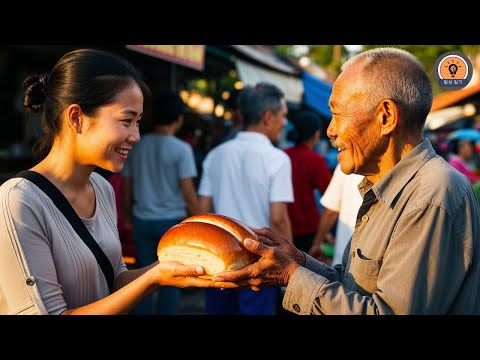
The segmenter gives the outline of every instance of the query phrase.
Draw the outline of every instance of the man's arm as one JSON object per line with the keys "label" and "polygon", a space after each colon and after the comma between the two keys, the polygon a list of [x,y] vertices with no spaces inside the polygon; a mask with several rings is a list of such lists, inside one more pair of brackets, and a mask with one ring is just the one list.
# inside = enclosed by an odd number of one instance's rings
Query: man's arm
{"label": "man's arm", "polygon": [[290,220],[288,215],[287,204],[283,202],[271,202],[270,205],[270,222],[272,230],[281,234],[285,237],[291,242],[293,242],[293,238]]}
{"label": "man's arm", "polygon": [[199,196],[198,207],[198,214],[213,212],[212,198],[209,196]]}
{"label": "man's arm", "polygon": [[198,214],[198,197],[196,192],[194,183],[193,178],[188,178],[180,179],[180,186],[182,193],[184,199],[186,203],[188,213],[190,216]]}
{"label": "man's arm", "polygon": [[324,208],[323,212],[321,215],[317,232],[313,240],[311,249],[310,253],[313,257],[317,258],[323,254],[321,246],[325,242],[327,234],[331,231],[339,216],[339,212],[332,210],[328,208]]}
{"label": "man's arm", "polygon": [[[465,238],[465,229],[457,224],[462,222],[447,214],[444,209],[434,206],[424,206],[404,216],[397,222],[395,232],[381,260],[364,259],[356,253],[354,258],[349,255],[352,264],[346,277],[347,283],[339,282],[329,282],[321,271],[314,274],[304,268],[299,268],[293,275],[289,282],[283,303],[284,307],[292,311],[295,303],[302,309],[301,313],[314,314],[447,314],[465,278],[470,256],[468,251],[458,239]],[[353,279],[355,283],[376,288],[371,294],[362,293],[346,284]]]}

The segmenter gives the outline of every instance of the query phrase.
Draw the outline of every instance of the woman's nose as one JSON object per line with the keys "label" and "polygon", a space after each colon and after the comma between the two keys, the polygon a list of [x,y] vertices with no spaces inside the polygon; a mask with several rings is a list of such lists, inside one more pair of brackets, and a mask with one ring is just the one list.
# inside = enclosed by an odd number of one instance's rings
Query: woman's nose
{"label": "woman's nose", "polygon": [[140,134],[138,129],[135,130],[135,131],[130,134],[129,135],[127,138],[127,142],[132,143],[136,143],[140,141]]}

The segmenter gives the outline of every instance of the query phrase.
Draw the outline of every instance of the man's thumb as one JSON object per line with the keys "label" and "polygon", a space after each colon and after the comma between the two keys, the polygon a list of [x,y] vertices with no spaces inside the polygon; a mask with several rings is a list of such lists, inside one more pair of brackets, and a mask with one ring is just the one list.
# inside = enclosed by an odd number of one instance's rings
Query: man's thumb
{"label": "man's thumb", "polygon": [[243,244],[244,242],[245,247],[251,252],[258,254],[260,253],[264,246],[262,243],[249,238],[245,238]]}

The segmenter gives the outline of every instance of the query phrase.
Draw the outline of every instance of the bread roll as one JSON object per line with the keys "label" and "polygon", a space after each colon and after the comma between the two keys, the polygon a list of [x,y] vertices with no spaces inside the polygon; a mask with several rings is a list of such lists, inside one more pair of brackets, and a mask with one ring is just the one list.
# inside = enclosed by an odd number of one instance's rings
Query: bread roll
{"label": "bread roll", "polygon": [[259,256],[251,253],[244,248],[243,241],[246,237],[258,240],[258,236],[246,225],[234,219],[220,215],[207,213],[190,217],[170,228],[160,239],[157,249],[157,254],[159,261],[177,261],[183,264],[203,266],[205,273],[203,277],[210,278],[217,273],[229,270],[238,270],[258,260]]}

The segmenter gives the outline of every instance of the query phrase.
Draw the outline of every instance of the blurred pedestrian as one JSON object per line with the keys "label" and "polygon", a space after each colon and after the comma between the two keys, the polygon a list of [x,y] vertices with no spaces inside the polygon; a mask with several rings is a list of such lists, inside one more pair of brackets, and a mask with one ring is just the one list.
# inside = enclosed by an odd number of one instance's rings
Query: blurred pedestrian
{"label": "blurred pedestrian", "polygon": [[[219,145],[209,152],[203,164],[203,174],[200,181],[199,194],[200,212],[215,212],[257,227],[269,226],[292,241],[291,224],[288,216],[287,203],[294,201],[291,176],[291,163],[287,154],[282,150],[275,147],[272,142],[277,141],[286,122],[287,108],[283,92],[275,86],[267,83],[260,83],[255,86],[247,86],[241,92],[239,103],[244,122],[245,130],[238,133],[234,139]],[[229,290],[207,289],[206,294],[206,306],[208,314],[267,315],[274,314],[278,289],[269,288],[256,292],[249,289],[237,290]]]}
{"label": "blurred pedestrian", "polygon": [[292,203],[288,203],[288,212],[292,227],[293,239],[295,246],[302,251],[309,252],[314,238],[319,226],[320,216],[319,208],[316,201],[315,195],[315,191],[319,191],[322,195],[325,192],[332,176],[329,170],[325,160],[322,156],[313,150],[320,139],[321,121],[320,117],[314,112],[305,110],[297,114],[293,122],[294,127],[287,135],[288,140],[294,142],[294,146],[284,149],[290,158],[292,166],[292,179],[295,201]]}
{"label": "blurred pedestrian", "polygon": [[[127,223],[131,222],[133,226],[133,237],[136,249],[138,265],[142,267],[156,261],[157,247],[160,239],[166,231],[189,216],[197,214],[197,196],[194,180],[197,174],[192,146],[174,135],[182,128],[185,105],[180,96],[172,92],[163,92],[153,95],[153,119],[154,125],[151,131],[142,137],[142,141],[131,150],[122,172],[123,177],[122,190],[123,201]],[[134,314],[151,314],[172,315],[176,314],[181,294],[180,289],[173,287],[163,287],[143,301],[135,309]]]}
{"label": "blurred pedestrian", "polygon": [[[310,251],[310,255],[319,260],[325,262],[329,261],[329,257],[325,253],[325,244],[334,245],[334,253],[331,262],[332,265],[341,264],[344,251],[353,234],[357,217],[358,211],[362,203],[362,198],[359,191],[358,186],[364,177],[362,175],[352,174],[347,175],[343,173],[339,164],[335,169],[331,180],[325,192],[320,200],[323,210],[319,226]],[[332,231],[335,224],[336,226],[333,237]]]}
{"label": "blurred pedestrian", "polygon": [[429,140],[423,137],[423,128],[432,103],[432,89],[429,76],[422,64],[409,52],[395,48],[375,48],[358,54],[347,61],[333,86],[329,104],[333,116],[326,133],[339,152],[338,159],[344,174],[359,174],[365,176],[359,186],[363,199],[357,218],[354,234],[346,250],[345,266],[329,266],[296,249],[291,242],[270,229],[257,229],[261,242],[248,239],[243,242],[249,250],[261,256],[258,261],[240,270],[220,273],[213,277],[214,287],[224,287],[233,283],[257,289],[272,286],[287,286],[283,304],[285,309],[298,314],[480,314],[480,211],[469,181],[434,152]]}
{"label": "blurred pedestrian", "polygon": [[475,145],[474,141],[466,139],[460,140],[450,140],[449,147],[451,151],[448,160],[449,164],[453,166],[457,170],[466,176],[472,184],[480,181],[480,175],[474,172],[469,162],[473,159],[475,152]]}
{"label": "blurred pedestrian", "polygon": [[121,171],[132,147],[140,138],[138,126],[143,114],[144,99],[150,92],[130,63],[111,53],[89,49],[79,49],[64,55],[49,73],[28,77],[23,84],[25,94],[23,103],[29,111],[42,112],[42,127],[44,134],[35,150],[39,161],[31,170],[54,185],[70,205],[91,234],[106,258],[105,269],[111,268],[113,284],[110,291],[107,279],[93,253],[47,194],[29,180],[19,177],[8,180],[0,188],[0,198],[2,210],[0,225],[0,314],[126,314],[146,296],[162,286],[210,286],[211,281],[195,277],[204,273],[200,267],[182,265],[176,262],[154,263],[138,270],[127,270],[122,258],[120,241],[116,224],[117,218],[113,188],[107,180],[93,170],[98,167],[117,173]]}

